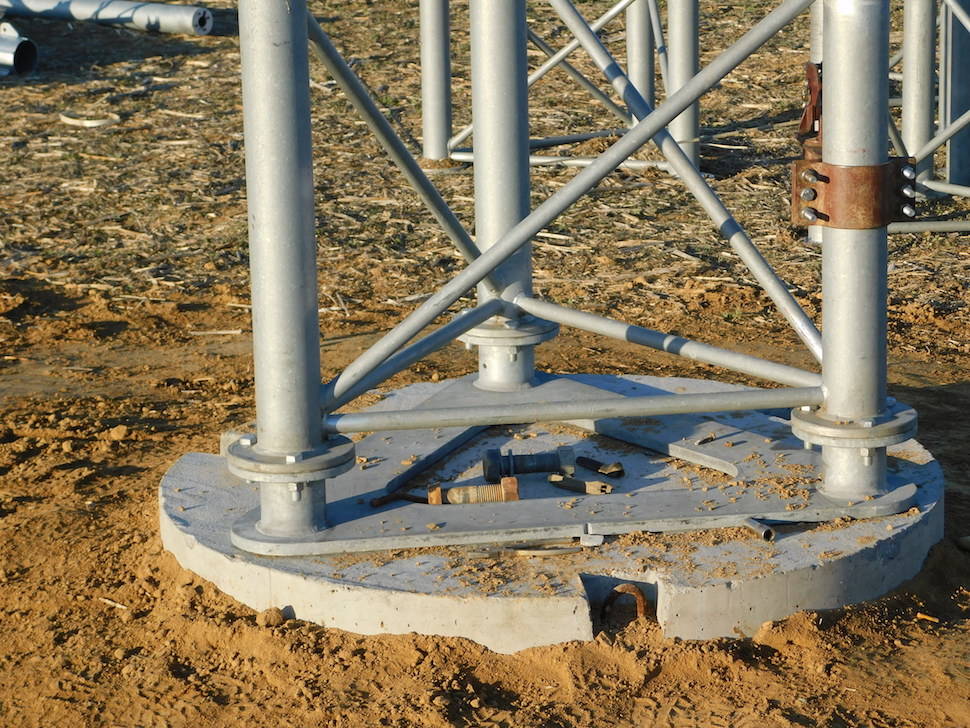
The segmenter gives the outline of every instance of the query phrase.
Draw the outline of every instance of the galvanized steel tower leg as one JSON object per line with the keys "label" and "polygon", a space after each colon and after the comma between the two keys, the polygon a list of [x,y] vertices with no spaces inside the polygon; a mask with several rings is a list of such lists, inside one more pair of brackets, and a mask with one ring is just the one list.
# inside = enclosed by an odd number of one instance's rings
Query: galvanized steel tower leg
{"label": "galvanized steel tower leg", "polygon": [[[823,64],[823,28],[824,0],[815,0],[810,11],[810,63]],[[807,241],[818,245],[822,244],[822,227],[810,224],[807,228]]]}
{"label": "galvanized steel tower leg", "polygon": [[653,106],[655,99],[655,80],[654,43],[649,0],[636,0],[626,9],[626,30],[627,74],[633,85],[648,104]]}
{"label": "galvanized steel tower leg", "polygon": [[[933,137],[935,72],[936,60],[936,0],[907,0],[904,4],[903,39],[902,136],[906,150],[911,154],[920,150]],[[917,180],[922,181],[932,176],[932,157],[917,164]]]}
{"label": "galvanized steel tower leg", "polygon": [[[840,229],[828,227],[823,230],[823,365],[823,384],[826,396],[822,414],[828,420],[856,422],[874,421],[886,408],[887,349],[886,340],[887,270],[887,227],[868,229]],[[848,166],[869,166],[887,163],[889,0],[825,0],[824,16],[825,93],[823,97],[823,162]],[[833,497],[857,500],[883,491],[886,486],[886,447],[864,448],[847,444],[843,446],[823,445],[823,493]]]}
{"label": "galvanized steel tower leg", "polygon": [[[668,31],[667,38],[670,88],[666,92],[668,97],[682,87],[698,72],[699,56],[698,40],[699,18],[698,0],[668,0]],[[699,104],[695,101],[669,125],[668,129],[688,156],[695,167],[698,166],[699,145],[697,141],[699,134]]]}
{"label": "galvanized steel tower leg", "polygon": [[810,62],[817,64],[822,63],[823,57],[823,22],[824,0],[815,0],[810,11]]}
{"label": "galvanized steel tower leg", "polygon": [[[343,441],[323,441],[319,405],[320,375],[320,344],[316,279],[306,8],[304,0],[242,0],[239,7],[248,200],[257,431],[255,437],[245,436],[229,446],[228,463],[232,472],[260,485],[260,505],[256,538],[304,540],[325,527],[324,478],[341,470],[352,454]],[[339,453],[328,451],[335,444]]]}
{"label": "galvanized steel tower leg", "polygon": [[[945,128],[957,119],[970,108],[970,29],[964,26],[956,12],[944,2],[941,29],[940,117],[940,129]],[[951,184],[970,185],[970,127],[965,127],[948,140],[946,156],[946,181]],[[970,0],[951,0],[954,6],[968,12],[961,13],[966,17],[970,12]]]}
{"label": "galvanized steel tower leg", "polygon": [[[472,91],[475,160],[474,173],[476,244],[485,252],[530,213],[527,38],[525,0],[472,0],[470,4]],[[556,329],[553,325],[538,326],[527,318],[494,319],[463,336],[462,341],[479,346],[479,375],[477,387],[494,391],[515,391],[531,386],[535,373],[534,345]],[[502,289],[501,297],[509,302],[519,295],[532,295],[531,243],[526,243],[495,270],[493,276]],[[479,284],[478,297],[482,303],[495,295]]]}
{"label": "galvanized steel tower leg", "polygon": [[449,153],[448,144],[452,131],[452,119],[449,0],[420,0],[420,41],[423,150],[423,156],[428,159],[439,160],[446,159]]}

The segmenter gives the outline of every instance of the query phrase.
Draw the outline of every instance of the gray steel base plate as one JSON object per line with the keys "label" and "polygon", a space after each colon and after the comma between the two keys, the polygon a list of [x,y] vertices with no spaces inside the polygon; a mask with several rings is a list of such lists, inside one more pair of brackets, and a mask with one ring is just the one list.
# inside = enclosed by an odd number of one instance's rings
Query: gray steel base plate
{"label": "gray steel base plate", "polygon": [[[159,492],[163,543],[184,565],[257,610],[277,605],[304,619],[363,633],[412,631],[470,637],[500,652],[592,636],[591,610],[617,582],[634,581],[656,601],[657,617],[666,633],[689,639],[753,633],[762,622],[805,609],[831,608],[876,597],[917,573],[931,545],[942,537],[942,474],[929,453],[913,440],[890,448],[891,494],[855,504],[833,503],[816,492],[818,454],[791,437],[784,411],[672,416],[548,425],[375,433],[356,444],[360,462],[354,470],[327,482],[329,528],[312,544],[253,542],[276,556],[243,551],[255,520],[256,488],[227,473],[224,457],[195,453],[185,456],[165,475]],[[481,453],[492,446],[521,453],[548,450],[564,444],[604,462],[621,461],[627,472],[609,496],[578,495],[553,488],[542,475],[520,476],[521,500],[513,503],[431,506],[398,501],[376,510],[367,502],[399,479],[455,485],[481,484]],[[597,390],[648,393],[716,391],[733,387],[699,380],[581,376],[547,378],[533,395],[560,400]],[[409,386],[390,394],[374,408],[400,409],[475,396],[487,400],[509,395],[473,392],[468,380]],[[551,557],[515,549],[516,542],[580,537],[589,544],[604,537],[606,543]],[[669,532],[735,526],[751,515],[776,523],[777,539],[768,544],[742,529],[703,534]],[[580,478],[610,481],[603,476],[578,471]],[[839,518],[838,526],[816,524]]]}

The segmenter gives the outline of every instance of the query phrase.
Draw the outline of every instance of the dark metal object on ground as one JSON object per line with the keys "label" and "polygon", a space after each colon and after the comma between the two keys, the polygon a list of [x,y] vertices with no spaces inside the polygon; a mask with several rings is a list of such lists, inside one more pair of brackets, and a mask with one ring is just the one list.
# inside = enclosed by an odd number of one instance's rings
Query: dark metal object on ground
{"label": "dark metal object on ground", "polygon": [[771,527],[756,519],[750,518],[744,520],[742,524],[743,526],[751,531],[764,541],[773,541],[775,537],[775,531]]}
{"label": "dark metal object on ground", "polygon": [[624,477],[625,471],[622,463],[616,462],[605,464],[595,459],[579,455],[576,459],[576,465],[609,477],[618,478]]}
{"label": "dark metal object on ground", "polygon": [[396,500],[404,500],[415,503],[425,504],[429,504],[429,499],[425,497],[410,492],[403,486],[402,488],[371,499],[368,503],[373,507],[380,507]]}
{"label": "dark metal object on ground", "polygon": [[584,481],[559,474],[551,474],[548,478],[548,482],[557,487],[574,492],[585,494],[596,495],[610,494],[613,490],[613,485],[598,481]]}
{"label": "dark metal object on ground", "polygon": [[575,472],[576,458],[573,449],[569,447],[559,447],[556,451],[550,452],[513,455],[510,450],[503,455],[499,449],[487,450],[482,461],[483,473],[487,483],[497,483],[504,477],[525,473],[550,472],[560,472],[567,475],[571,475]]}
{"label": "dark metal object on ground", "polygon": [[612,607],[620,596],[624,594],[630,594],[636,599],[637,619],[645,618],[648,614],[650,609],[648,600],[639,587],[631,583],[624,583],[616,586],[606,599],[603,604],[600,611],[600,619],[604,622]]}
{"label": "dark metal object on ground", "polygon": [[[0,77],[12,74],[27,74],[33,72],[37,66],[38,51],[37,47],[29,38],[22,36],[14,26],[6,22],[0,22]],[[0,17],[4,10],[0,9]]]}

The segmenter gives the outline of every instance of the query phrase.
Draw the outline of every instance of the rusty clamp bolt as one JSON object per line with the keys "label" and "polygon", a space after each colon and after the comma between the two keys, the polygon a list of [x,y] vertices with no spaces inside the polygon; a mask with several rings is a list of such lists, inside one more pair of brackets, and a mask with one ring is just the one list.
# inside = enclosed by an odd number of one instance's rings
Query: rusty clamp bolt
{"label": "rusty clamp bolt", "polygon": [[915,189],[909,182],[915,178],[914,160],[906,158],[892,158],[885,165],[849,166],[835,165],[815,160],[798,160],[793,164],[791,224],[798,226],[813,225],[846,229],[869,229],[883,227],[891,222],[916,216]]}

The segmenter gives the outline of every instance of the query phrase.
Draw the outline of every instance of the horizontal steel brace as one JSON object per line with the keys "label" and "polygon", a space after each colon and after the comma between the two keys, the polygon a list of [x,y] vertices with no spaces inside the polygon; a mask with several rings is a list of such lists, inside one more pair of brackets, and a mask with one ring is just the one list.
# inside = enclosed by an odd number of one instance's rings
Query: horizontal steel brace
{"label": "horizontal steel brace", "polygon": [[514,424],[608,418],[636,417],[697,412],[719,412],[779,408],[821,404],[824,396],[820,387],[798,388],[693,394],[624,397],[608,394],[593,400],[548,402],[422,409],[330,415],[323,419],[325,431],[345,433],[464,426]]}

